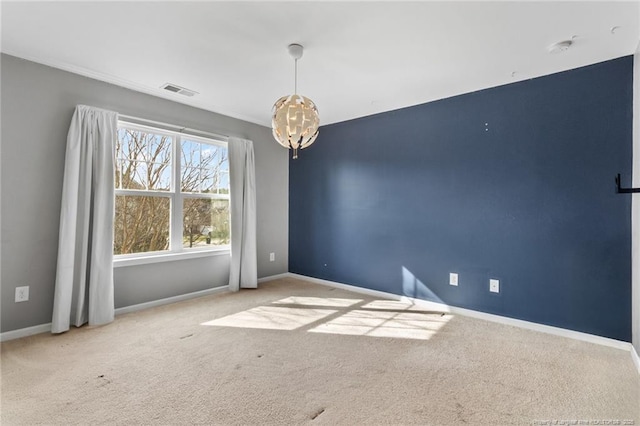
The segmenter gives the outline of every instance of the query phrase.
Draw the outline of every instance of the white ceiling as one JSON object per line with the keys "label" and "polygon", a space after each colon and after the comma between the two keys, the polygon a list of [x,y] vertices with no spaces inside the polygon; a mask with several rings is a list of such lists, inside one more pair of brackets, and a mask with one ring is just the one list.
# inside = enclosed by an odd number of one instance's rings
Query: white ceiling
{"label": "white ceiling", "polygon": [[[573,2],[564,2],[214,2],[3,2],[1,6],[2,22],[2,52],[270,127],[272,105],[279,97],[293,92],[293,61],[286,50],[292,41],[305,45],[305,54],[299,62],[299,92],[315,101],[323,125],[583,66],[634,53],[640,39],[640,2]],[[200,93],[191,99],[159,89],[167,81]],[[574,37],[574,46],[561,54],[549,54],[548,45]]]}

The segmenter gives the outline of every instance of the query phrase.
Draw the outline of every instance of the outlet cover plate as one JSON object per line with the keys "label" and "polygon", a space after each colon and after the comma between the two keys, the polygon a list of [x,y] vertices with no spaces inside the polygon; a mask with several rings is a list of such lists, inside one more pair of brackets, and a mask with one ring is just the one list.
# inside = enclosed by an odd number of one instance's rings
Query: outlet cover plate
{"label": "outlet cover plate", "polygon": [[453,286],[458,286],[458,274],[456,273],[449,273],[450,277],[449,284]]}
{"label": "outlet cover plate", "polygon": [[495,279],[490,279],[490,287],[489,285],[490,292],[497,293],[499,293],[500,285],[499,280]]}
{"label": "outlet cover plate", "polygon": [[273,253],[270,253],[270,262],[274,262],[275,260],[275,253],[271,252]]}
{"label": "outlet cover plate", "polygon": [[15,292],[15,302],[21,302],[28,301],[29,299],[29,286],[23,286],[19,287],[16,287]]}

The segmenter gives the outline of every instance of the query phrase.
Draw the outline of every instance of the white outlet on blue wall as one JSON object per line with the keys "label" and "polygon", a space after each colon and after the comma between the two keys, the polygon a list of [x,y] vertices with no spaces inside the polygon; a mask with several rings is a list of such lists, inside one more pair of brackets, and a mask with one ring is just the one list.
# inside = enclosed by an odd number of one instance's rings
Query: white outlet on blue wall
{"label": "white outlet on blue wall", "polygon": [[499,293],[500,284],[498,279],[490,279],[489,288],[490,292]]}
{"label": "white outlet on blue wall", "polygon": [[450,277],[449,284],[453,286],[458,286],[458,274],[456,273],[449,273]]}

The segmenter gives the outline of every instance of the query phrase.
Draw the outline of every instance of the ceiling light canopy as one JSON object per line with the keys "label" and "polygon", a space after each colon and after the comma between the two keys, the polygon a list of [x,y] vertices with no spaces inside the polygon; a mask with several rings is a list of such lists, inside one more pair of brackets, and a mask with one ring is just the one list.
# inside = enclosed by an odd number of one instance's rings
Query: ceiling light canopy
{"label": "ceiling light canopy", "polygon": [[273,135],[277,142],[286,148],[293,149],[293,160],[298,157],[297,149],[303,149],[311,145],[316,139],[318,135],[319,119],[318,111],[314,103],[308,98],[297,94],[297,61],[303,56],[303,46],[296,44],[290,44],[288,48],[290,55],[294,58],[295,66],[294,89],[294,94],[282,97],[276,101],[273,107],[273,114],[272,123]]}

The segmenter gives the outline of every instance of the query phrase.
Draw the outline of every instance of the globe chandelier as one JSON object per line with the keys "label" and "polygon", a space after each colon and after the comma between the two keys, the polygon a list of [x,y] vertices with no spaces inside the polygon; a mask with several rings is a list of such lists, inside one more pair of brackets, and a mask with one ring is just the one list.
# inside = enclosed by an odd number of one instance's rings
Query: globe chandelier
{"label": "globe chandelier", "polygon": [[298,149],[303,149],[311,145],[316,139],[318,135],[319,119],[318,111],[313,101],[306,97],[297,94],[297,63],[303,54],[303,46],[298,44],[292,44],[288,46],[289,54],[294,58],[295,66],[294,89],[294,94],[282,97],[276,101],[273,107],[272,127],[275,140],[284,147],[293,150],[293,159],[298,159]]}

